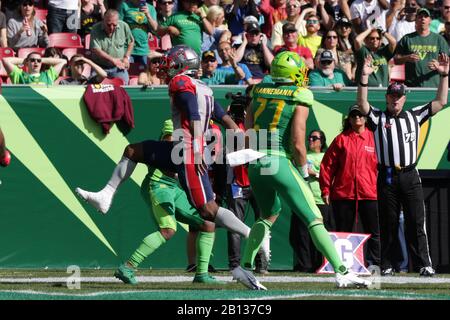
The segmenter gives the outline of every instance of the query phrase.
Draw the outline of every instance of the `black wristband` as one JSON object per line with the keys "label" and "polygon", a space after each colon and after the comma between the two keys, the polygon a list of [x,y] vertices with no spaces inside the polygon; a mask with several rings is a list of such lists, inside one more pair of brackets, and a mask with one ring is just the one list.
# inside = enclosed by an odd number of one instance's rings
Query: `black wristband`
{"label": "black wristband", "polygon": [[447,73],[445,74],[440,74],[440,77],[447,77],[450,75]]}
{"label": "black wristband", "polygon": [[363,87],[368,87],[368,83],[364,84],[361,82],[359,82],[359,85]]}

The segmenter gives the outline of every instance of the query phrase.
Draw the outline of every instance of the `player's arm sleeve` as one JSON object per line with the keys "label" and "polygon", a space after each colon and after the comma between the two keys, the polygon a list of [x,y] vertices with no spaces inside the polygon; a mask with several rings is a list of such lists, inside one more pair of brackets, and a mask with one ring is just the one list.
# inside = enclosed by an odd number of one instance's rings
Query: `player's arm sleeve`
{"label": "player's arm sleeve", "polygon": [[226,115],[227,115],[226,113],[217,101],[214,101],[214,107],[212,115],[213,120],[220,122],[222,122],[222,118]]}
{"label": "player's arm sleeve", "polygon": [[197,121],[201,120],[200,115],[198,109],[198,105],[196,97],[194,93],[190,92],[176,92],[174,95],[174,101],[176,105],[181,107],[186,113],[187,117],[189,121]]}
{"label": "player's arm sleeve", "polygon": [[190,78],[186,76],[182,75],[174,78],[172,80],[169,84],[169,94],[173,97],[175,105],[183,111],[186,112],[189,121],[197,121],[201,120],[198,108],[198,104],[196,94],[196,89]]}

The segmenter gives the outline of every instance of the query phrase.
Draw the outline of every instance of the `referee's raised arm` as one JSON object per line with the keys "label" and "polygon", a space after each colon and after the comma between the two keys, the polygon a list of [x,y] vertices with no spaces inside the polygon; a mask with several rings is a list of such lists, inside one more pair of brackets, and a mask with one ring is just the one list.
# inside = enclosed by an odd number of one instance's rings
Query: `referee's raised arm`
{"label": "referee's raised arm", "polygon": [[365,59],[363,68],[361,74],[360,80],[358,84],[357,97],[357,103],[362,114],[367,115],[370,110],[370,106],[368,102],[368,78],[370,74],[374,71],[372,67],[372,56],[368,55]]}
{"label": "referee's raised arm", "polygon": [[429,63],[429,68],[438,72],[440,76],[440,80],[435,100],[432,101],[431,110],[432,108],[432,116],[438,112],[447,104],[448,98],[448,92],[449,84],[448,80],[449,74],[449,56],[445,53],[440,53],[438,60],[434,60]]}

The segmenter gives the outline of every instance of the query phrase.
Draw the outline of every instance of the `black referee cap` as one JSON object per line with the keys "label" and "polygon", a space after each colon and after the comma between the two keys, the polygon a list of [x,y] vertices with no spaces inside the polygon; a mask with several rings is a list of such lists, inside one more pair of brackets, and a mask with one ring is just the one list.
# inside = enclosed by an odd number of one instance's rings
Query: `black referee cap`
{"label": "black referee cap", "polygon": [[394,94],[402,96],[406,94],[406,88],[404,84],[397,82],[393,82],[395,83],[392,83],[388,86],[386,94]]}

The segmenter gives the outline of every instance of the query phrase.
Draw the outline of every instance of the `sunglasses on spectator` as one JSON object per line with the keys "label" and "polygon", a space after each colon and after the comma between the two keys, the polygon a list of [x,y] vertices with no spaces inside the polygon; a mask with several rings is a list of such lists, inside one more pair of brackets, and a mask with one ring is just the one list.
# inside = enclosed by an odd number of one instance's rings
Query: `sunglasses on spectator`
{"label": "sunglasses on spectator", "polygon": [[162,5],[171,5],[174,3],[172,1],[169,1],[165,2],[161,2]]}
{"label": "sunglasses on spectator", "polygon": [[450,6],[444,6],[443,8],[446,10],[450,10]]}
{"label": "sunglasses on spectator", "polygon": [[334,61],[330,60],[327,60],[319,62],[323,65],[329,65]]}
{"label": "sunglasses on spectator", "polygon": [[355,113],[350,113],[349,117],[351,118],[355,118],[357,117],[361,118],[364,117],[361,113],[357,112],[353,112]]}
{"label": "sunglasses on spectator", "polygon": [[216,60],[215,58],[212,58],[204,60],[205,63],[211,63],[209,62],[213,63],[217,61]]}
{"label": "sunglasses on spectator", "polygon": [[327,36],[326,39],[337,39],[337,36]]}
{"label": "sunglasses on spectator", "polygon": [[151,59],[150,62],[150,63],[154,64],[158,64],[162,62],[161,61],[159,58],[153,58],[155,59]]}
{"label": "sunglasses on spectator", "polygon": [[29,58],[28,61],[32,63],[34,62],[41,63],[42,61],[42,59],[36,58]]}
{"label": "sunglasses on spectator", "polygon": [[309,24],[316,24],[320,21],[316,20],[307,20],[306,23]]}
{"label": "sunglasses on spectator", "polygon": [[309,141],[316,141],[322,139],[320,137],[316,136],[311,136],[307,139],[309,139]]}

